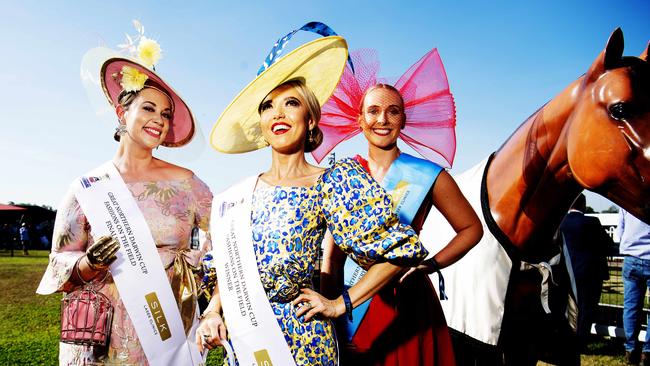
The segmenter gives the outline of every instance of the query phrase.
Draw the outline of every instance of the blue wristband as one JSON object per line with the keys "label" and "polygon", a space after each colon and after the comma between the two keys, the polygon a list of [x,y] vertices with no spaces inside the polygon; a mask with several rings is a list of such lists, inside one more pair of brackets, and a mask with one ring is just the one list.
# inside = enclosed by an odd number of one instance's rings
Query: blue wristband
{"label": "blue wristband", "polygon": [[445,283],[444,278],[440,270],[440,266],[434,258],[431,258],[430,260],[434,268],[434,273],[435,271],[438,275],[439,281],[439,296],[440,300],[447,300],[448,298],[445,291]]}
{"label": "blue wristband", "polygon": [[351,300],[347,289],[343,289],[342,295],[344,302],[346,310],[346,313],[349,321],[352,321],[352,311],[353,309]]}

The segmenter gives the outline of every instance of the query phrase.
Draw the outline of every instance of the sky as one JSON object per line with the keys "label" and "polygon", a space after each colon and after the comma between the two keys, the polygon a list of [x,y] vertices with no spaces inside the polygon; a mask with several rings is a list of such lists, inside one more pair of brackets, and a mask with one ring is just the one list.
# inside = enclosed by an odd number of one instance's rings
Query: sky
{"label": "sky", "polygon": [[[383,65],[380,75],[396,79],[430,49],[437,47],[443,60],[457,107],[457,152],[452,174],[462,173],[496,150],[528,116],[585,72],[604,47],[611,32],[620,26],[625,34],[626,55],[639,55],[650,41],[650,1],[451,1],[194,1],[190,2],[170,1],[0,1],[0,43],[4,47],[0,61],[0,101],[2,109],[0,143],[0,202],[32,203],[56,207],[73,179],[113,157],[118,144],[112,138],[116,122],[114,116],[98,115],[80,80],[80,61],[85,52],[95,46],[115,47],[125,41],[125,33],[136,34],[131,21],[136,18],[145,26],[145,35],[160,42],[164,56],[155,69],[188,102],[202,131],[187,148],[173,149],[160,148],[154,155],[193,170],[216,193],[247,176],[265,171],[270,164],[270,149],[239,155],[218,154],[205,140],[220,113],[253,77],[276,39],[314,19],[326,23],[347,40],[350,49],[375,48]],[[366,143],[360,135],[336,148],[337,158],[366,152]],[[588,194],[587,203],[598,211],[608,208],[612,203],[594,194]],[[289,49],[317,37],[302,31],[292,39]]]}

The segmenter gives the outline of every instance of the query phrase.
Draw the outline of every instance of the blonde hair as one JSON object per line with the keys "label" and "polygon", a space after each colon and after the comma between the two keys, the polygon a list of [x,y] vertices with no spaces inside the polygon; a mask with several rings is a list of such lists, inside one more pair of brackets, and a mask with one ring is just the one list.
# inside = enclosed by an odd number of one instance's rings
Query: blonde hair
{"label": "blonde hair", "polygon": [[384,89],[392,91],[396,93],[399,97],[402,106],[402,110],[404,110],[404,101],[402,96],[399,90],[393,86],[388,84],[387,84],[380,83],[375,85],[368,88],[364,93],[361,99],[361,103],[359,107],[359,111],[362,115],[363,112],[364,104],[366,96],[371,92],[377,89]]}
{"label": "blonde hair", "polygon": [[[295,89],[303,100],[305,101],[308,113],[307,118],[312,120],[316,126],[312,130],[308,130],[305,143],[305,152],[312,152],[323,142],[323,134],[318,126],[321,116],[321,107],[319,102],[312,90],[308,88],[302,79],[292,79],[277,86],[274,90],[284,86],[289,86]],[[259,113],[261,109],[261,103],[258,109]]]}

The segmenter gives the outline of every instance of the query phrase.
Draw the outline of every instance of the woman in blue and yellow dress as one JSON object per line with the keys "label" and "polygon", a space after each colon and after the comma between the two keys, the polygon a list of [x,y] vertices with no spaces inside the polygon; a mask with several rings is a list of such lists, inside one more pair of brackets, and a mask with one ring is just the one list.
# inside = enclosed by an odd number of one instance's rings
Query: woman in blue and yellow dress
{"label": "woman in blue and yellow dress", "polygon": [[[251,178],[251,213],[245,213],[237,225],[243,225],[250,219],[255,262],[263,288],[293,362],[298,365],[338,365],[338,353],[335,334],[330,319],[345,315],[350,316],[353,307],[367,300],[404,267],[417,264],[428,255],[410,226],[401,224],[393,212],[390,197],[364,170],[360,164],[352,159],[342,160],[328,169],[310,165],[303,155],[321,144],[322,134],[318,128],[321,106],[332,93],[340,77],[347,58],[347,44],[326,27],[324,37],[306,44],[273,63],[254,80],[227,108],[216,123],[211,136],[211,143],[217,150],[229,153],[251,151],[270,144],[272,151],[271,169]],[[336,244],[368,271],[357,284],[333,300],[328,300],[312,289],[311,279],[319,258],[320,244],[327,228],[332,233]],[[222,304],[228,300],[223,292],[230,286],[231,277],[224,279],[218,269],[218,285],[197,332],[197,342],[208,349],[225,342],[226,329],[220,313],[223,308],[231,342],[240,364],[244,364],[243,355],[235,340],[232,316]],[[233,198],[231,203],[217,204],[213,222],[240,200]],[[214,237],[218,222],[213,228],[214,246],[225,245]],[[327,26],[317,23],[321,31]]]}

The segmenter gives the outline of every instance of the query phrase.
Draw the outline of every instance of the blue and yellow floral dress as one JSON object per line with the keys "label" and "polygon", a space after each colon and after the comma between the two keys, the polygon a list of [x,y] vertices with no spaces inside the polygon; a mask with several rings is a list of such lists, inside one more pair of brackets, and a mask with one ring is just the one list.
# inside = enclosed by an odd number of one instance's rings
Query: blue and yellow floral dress
{"label": "blue and yellow floral dress", "polygon": [[312,276],[318,260],[322,240],[326,229],[330,230],[337,245],[346,253],[367,269],[374,263],[387,261],[401,265],[415,265],[428,255],[410,226],[400,224],[397,216],[393,213],[390,198],[382,188],[366,173],[360,164],[350,158],[338,162],[322,174],[315,185],[307,187],[270,186],[259,180],[252,201],[252,235],[261,280],[277,319],[297,365],[336,365],[338,361],[337,345],[332,324],[329,320],[315,319],[306,323],[298,318],[291,301],[298,296],[300,288],[312,288]]}

